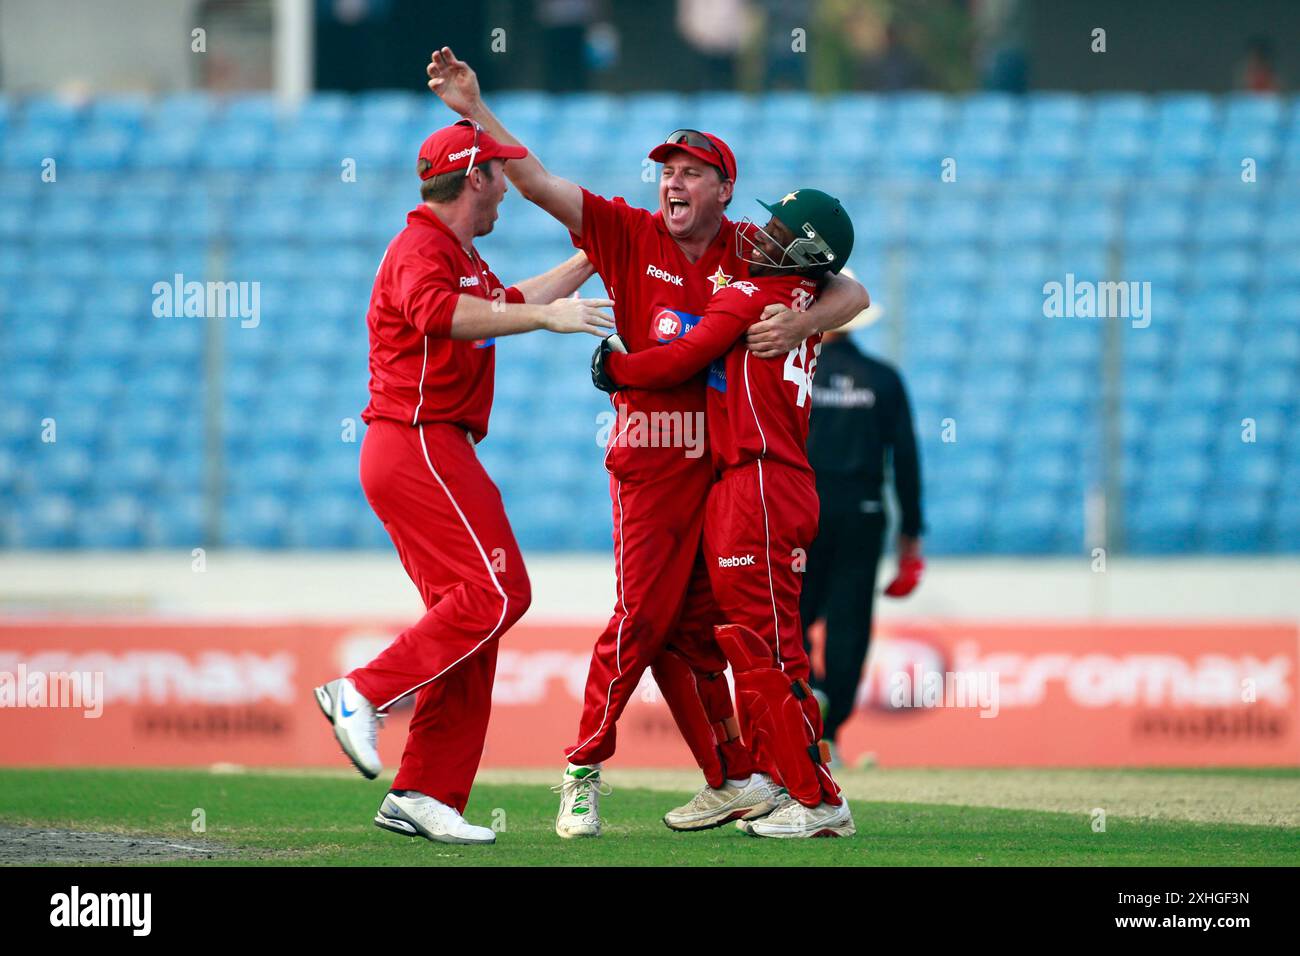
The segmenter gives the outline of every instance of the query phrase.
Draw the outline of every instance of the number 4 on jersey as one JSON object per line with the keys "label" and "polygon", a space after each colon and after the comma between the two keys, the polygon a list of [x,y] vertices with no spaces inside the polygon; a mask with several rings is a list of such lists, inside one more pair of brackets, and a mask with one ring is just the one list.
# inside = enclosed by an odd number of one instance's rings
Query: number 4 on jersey
{"label": "number 4 on jersey", "polygon": [[809,355],[807,338],[800,343],[797,349],[791,350],[787,355],[784,367],[784,380],[796,384],[798,390],[796,401],[797,407],[803,407],[810,394],[817,361],[821,348],[821,341],[816,342]]}

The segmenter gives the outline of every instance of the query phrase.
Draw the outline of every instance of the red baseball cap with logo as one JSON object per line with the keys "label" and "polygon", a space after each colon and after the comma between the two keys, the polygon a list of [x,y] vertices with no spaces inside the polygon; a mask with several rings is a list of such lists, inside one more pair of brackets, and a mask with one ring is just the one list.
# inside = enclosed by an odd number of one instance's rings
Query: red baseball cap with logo
{"label": "red baseball cap with logo", "polygon": [[736,162],[732,150],[721,138],[713,134],[691,129],[678,129],[669,134],[664,143],[657,145],[649,152],[648,157],[654,161],[662,163],[673,150],[680,149],[705,162],[718,168],[722,173],[724,178],[735,182],[737,178]]}
{"label": "red baseball cap with logo", "polygon": [[422,180],[457,170],[467,170],[471,163],[482,163],[494,158],[505,159],[518,159],[527,156],[526,147],[501,144],[471,120],[462,120],[452,125],[438,130],[424,141],[419,152],[419,159],[430,161],[431,165],[421,176]]}

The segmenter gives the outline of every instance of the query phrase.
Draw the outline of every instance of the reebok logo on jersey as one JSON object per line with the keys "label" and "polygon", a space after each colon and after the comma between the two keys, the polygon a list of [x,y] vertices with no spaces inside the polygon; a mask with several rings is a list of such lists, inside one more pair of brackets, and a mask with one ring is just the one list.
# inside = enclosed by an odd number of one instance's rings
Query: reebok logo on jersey
{"label": "reebok logo on jersey", "polygon": [[465,277],[463,276],[459,278],[459,284],[461,288],[478,286],[480,283],[478,276],[470,277]]}
{"label": "reebok logo on jersey", "polygon": [[684,285],[684,281],[682,277],[674,275],[649,263],[645,274],[680,287]]}
{"label": "reebok logo on jersey", "polygon": [[735,555],[727,557],[719,556],[717,560],[719,568],[729,568],[736,567],[753,566],[756,560],[754,554],[747,554],[745,555]]}

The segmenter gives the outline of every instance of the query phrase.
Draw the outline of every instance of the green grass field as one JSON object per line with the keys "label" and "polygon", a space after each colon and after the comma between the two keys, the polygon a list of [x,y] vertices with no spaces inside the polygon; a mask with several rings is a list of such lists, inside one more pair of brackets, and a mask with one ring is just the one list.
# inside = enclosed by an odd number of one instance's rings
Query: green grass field
{"label": "green grass field", "polygon": [[[885,791],[917,786],[911,779],[963,786],[959,771],[901,771],[891,786],[887,770],[848,785],[859,835],[849,840],[767,841],[748,837],[730,828],[692,834],[671,833],[659,822],[664,809],[688,798],[689,791],[620,786],[617,774],[607,773],[617,790],[601,804],[607,832],[598,840],[560,841],[551,830],[556,799],[543,783],[480,782],[466,815],[473,823],[496,824],[501,833],[495,846],[464,848],[399,837],[375,828],[370,822],[386,786],[352,776],[140,770],[0,770],[0,864],[25,865],[56,862],[157,863],[173,865],[646,865],[669,866],[770,865],[1188,865],[1300,865],[1300,826],[1107,815],[1105,832],[1095,832],[1088,813],[945,804],[941,789],[917,793],[925,802],[865,799],[858,791],[876,786]],[[1300,771],[1282,770],[1260,774],[1119,772],[1114,779],[1135,778],[1137,787],[1172,780],[1227,781],[1234,789],[1281,786],[1284,801],[1300,781]],[[196,833],[190,828],[197,808],[205,816],[206,832]]]}

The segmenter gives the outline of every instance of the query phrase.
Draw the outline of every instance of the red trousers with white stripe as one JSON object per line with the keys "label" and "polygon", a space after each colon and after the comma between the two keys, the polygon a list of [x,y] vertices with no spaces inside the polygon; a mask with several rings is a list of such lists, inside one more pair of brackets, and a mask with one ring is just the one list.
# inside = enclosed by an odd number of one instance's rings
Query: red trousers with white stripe
{"label": "red trousers with white stripe", "polygon": [[565,751],[573,764],[595,764],[612,756],[616,746],[616,723],[647,667],[652,666],[672,714],[710,785],[720,786],[726,777],[743,778],[758,769],[742,740],[726,741],[719,720],[734,713],[724,678],[726,660],[713,638],[713,625],[721,623],[700,551],[704,506],[712,476],[711,463],[705,458],[665,460],[652,467],[653,454],[643,450],[644,473],[630,479],[611,476],[617,589],[614,613],[594,646],[586,686],[577,742]]}
{"label": "red trousers with white stripe", "polygon": [[427,794],[463,812],[481,758],[491,704],[498,640],[526,611],[532,598],[527,573],[498,491],[480,463],[465,430],[445,423],[414,427],[379,418],[371,423],[362,444],[360,463],[361,483],[369,502],[391,536],[404,567],[421,594],[428,612],[372,661],[348,675],[365,698],[382,712],[407,694],[417,694],[408,737],[394,787]]}
{"label": "red trousers with white stripe", "polygon": [[703,535],[710,577],[723,622],[744,625],[763,637],[775,654],[778,666],[793,678],[808,678],[810,668],[803,641],[799,604],[807,552],[818,531],[819,503],[812,476],[789,466],[765,460],[725,471],[709,492]]}
{"label": "red trousers with white stripe", "polygon": [[775,774],[794,799],[807,806],[840,802],[839,789],[819,756],[812,757],[821,733],[821,720],[805,682],[811,669],[803,644],[799,602],[807,553],[818,529],[819,503],[812,474],[771,461],[756,461],[725,472],[711,489],[706,509],[704,538],[713,590],[724,621],[752,634],[753,642],[734,640],[745,635],[732,633],[724,645],[733,668],[740,722],[748,743],[759,751],[757,759]]}

